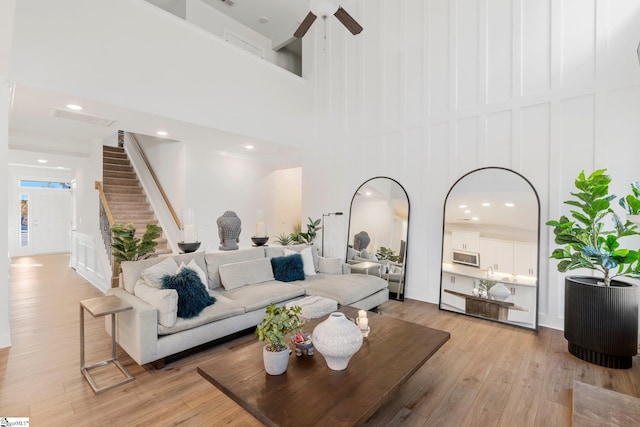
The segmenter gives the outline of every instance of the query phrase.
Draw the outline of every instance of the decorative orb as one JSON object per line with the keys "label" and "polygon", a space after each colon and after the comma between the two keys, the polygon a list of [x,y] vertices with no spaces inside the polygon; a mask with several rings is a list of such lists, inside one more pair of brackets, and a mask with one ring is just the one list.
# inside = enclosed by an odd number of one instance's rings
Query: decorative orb
{"label": "decorative orb", "polygon": [[310,9],[312,13],[318,17],[324,17],[334,15],[338,9],[339,5],[337,0],[311,0],[310,5]]}

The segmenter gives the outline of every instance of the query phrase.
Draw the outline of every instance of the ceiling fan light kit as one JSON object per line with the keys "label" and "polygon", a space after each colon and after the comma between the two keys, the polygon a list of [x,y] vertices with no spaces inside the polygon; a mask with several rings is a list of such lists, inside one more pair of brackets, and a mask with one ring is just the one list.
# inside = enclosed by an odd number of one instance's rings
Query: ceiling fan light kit
{"label": "ceiling fan light kit", "polygon": [[304,36],[319,15],[324,19],[333,14],[353,35],[359,34],[364,28],[339,5],[337,0],[311,0],[310,5],[310,11],[294,33],[294,37],[300,38]]}

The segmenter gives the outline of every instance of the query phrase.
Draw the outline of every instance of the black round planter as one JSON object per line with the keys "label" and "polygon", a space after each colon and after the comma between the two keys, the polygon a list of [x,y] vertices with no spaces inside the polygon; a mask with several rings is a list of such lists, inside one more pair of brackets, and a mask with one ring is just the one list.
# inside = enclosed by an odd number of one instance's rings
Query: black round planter
{"label": "black round planter", "polygon": [[632,357],[637,354],[638,340],[638,309],[637,286],[612,279],[611,286],[606,287],[596,284],[603,279],[586,276],[565,277],[565,320],[564,335],[568,342],[568,349],[570,353],[585,361],[602,366],[617,369],[626,369],[632,367]]}

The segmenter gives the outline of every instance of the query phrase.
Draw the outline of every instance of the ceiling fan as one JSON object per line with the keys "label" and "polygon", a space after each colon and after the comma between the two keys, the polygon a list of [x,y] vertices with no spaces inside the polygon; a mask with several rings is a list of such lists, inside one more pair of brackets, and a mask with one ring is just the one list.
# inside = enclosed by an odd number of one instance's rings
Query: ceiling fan
{"label": "ceiling fan", "polygon": [[295,32],[294,37],[300,38],[304,36],[319,15],[324,21],[329,16],[333,15],[354,35],[359,34],[364,28],[338,4],[338,0],[310,0],[310,11]]}

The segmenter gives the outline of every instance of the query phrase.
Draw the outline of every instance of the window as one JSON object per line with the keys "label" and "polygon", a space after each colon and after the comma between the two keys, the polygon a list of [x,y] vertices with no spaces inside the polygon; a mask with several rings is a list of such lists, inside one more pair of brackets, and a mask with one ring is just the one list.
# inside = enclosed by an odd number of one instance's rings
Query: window
{"label": "window", "polygon": [[58,189],[62,189],[67,190],[72,188],[70,183],[50,181],[23,180],[20,180],[20,187],[31,188],[41,188]]}

